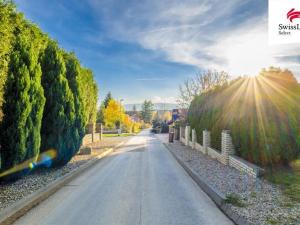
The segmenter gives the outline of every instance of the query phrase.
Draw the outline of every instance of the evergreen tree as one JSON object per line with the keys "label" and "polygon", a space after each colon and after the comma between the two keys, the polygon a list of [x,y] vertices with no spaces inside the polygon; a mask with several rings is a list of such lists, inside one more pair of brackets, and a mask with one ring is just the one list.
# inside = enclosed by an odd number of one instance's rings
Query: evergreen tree
{"label": "evergreen tree", "polygon": [[111,92],[108,92],[108,93],[105,98],[104,103],[104,107],[107,108],[109,104],[110,100],[114,99],[113,98]]}
{"label": "evergreen tree", "polygon": [[141,116],[145,123],[150,123],[152,118],[153,106],[153,104],[150,99],[148,102],[146,99],[142,105],[142,107]]}
{"label": "evergreen tree", "polygon": [[41,135],[42,135],[42,144],[41,151],[46,151],[50,149],[53,149],[57,151],[57,156],[54,161],[54,165],[63,165],[67,163],[77,151],[77,144],[74,140],[74,133],[76,116],[75,115],[74,97],[66,79],[66,67],[61,53],[56,43],[51,40],[46,48],[42,58],[42,84],[44,88],[46,100],[45,108],[43,116]]}
{"label": "evergreen tree", "polygon": [[97,113],[97,123],[101,123],[104,124],[105,123],[104,116],[104,108],[105,110],[104,104],[101,104],[101,105]]}
{"label": "evergreen tree", "polygon": [[97,112],[98,91],[98,88],[96,83],[93,77],[93,75],[92,71],[88,69],[82,68],[81,73],[80,91],[81,93],[84,105],[84,112],[85,124],[94,123],[96,122]]}
{"label": "evergreen tree", "polygon": [[75,55],[73,53],[71,54],[66,54],[68,53],[64,54],[64,55],[66,67],[66,78],[67,76],[69,86],[72,92],[74,97],[75,117],[75,121],[74,126],[72,130],[74,132],[72,135],[74,143],[76,149],[79,150],[80,147],[85,133],[85,125],[86,127],[84,116],[84,105],[80,90],[81,77],[80,74],[81,70],[79,61],[77,60]]}
{"label": "evergreen tree", "polygon": [[15,39],[14,32],[16,22],[15,17],[16,13],[15,12],[15,7],[11,2],[5,1],[0,1],[0,41],[0,95],[0,122],[3,116],[2,109],[4,89],[4,85],[6,81],[8,70],[8,66],[10,57],[9,53],[10,53],[13,46],[13,43]]}
{"label": "evergreen tree", "polygon": [[41,69],[38,60],[38,53],[32,43],[21,36],[19,36],[15,44],[13,51],[11,55],[5,93],[5,102],[3,107],[4,115],[3,121],[1,127],[1,139],[1,164],[2,170],[8,169],[29,159],[32,163],[35,161],[39,153],[41,139],[40,135],[41,123],[45,101],[43,89],[41,85]]}

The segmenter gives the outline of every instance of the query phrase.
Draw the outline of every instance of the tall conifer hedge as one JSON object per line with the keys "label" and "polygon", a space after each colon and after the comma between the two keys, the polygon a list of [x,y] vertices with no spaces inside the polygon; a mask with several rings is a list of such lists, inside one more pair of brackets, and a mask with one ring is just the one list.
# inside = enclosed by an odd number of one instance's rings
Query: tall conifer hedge
{"label": "tall conifer hedge", "polygon": [[53,149],[57,152],[57,156],[54,161],[54,165],[63,165],[69,161],[78,149],[73,137],[76,135],[74,124],[76,119],[74,102],[74,98],[66,77],[66,69],[62,53],[55,42],[50,41],[42,57],[41,63],[42,67],[42,84],[44,89],[46,100],[45,108],[43,116],[41,133],[42,137],[42,145],[41,150],[42,152]]}
{"label": "tall conifer hedge", "polygon": [[36,161],[39,153],[52,149],[57,150],[57,156],[54,160],[54,165],[65,165],[76,153],[80,147],[87,123],[95,123],[98,89],[91,70],[81,67],[80,63],[74,53],[67,53],[62,49],[35,25],[24,18],[23,14],[17,11],[15,5],[9,0],[0,0],[0,153],[1,159],[0,172],[5,171],[30,159],[27,163]]}
{"label": "tall conifer hedge", "polygon": [[82,82],[81,70],[79,62],[76,58],[74,54],[69,54],[65,53],[64,56],[66,67],[66,75],[68,82],[70,88],[72,92],[74,97],[75,117],[73,131],[72,129],[73,135],[72,133],[73,140],[75,147],[78,151],[80,147],[85,133],[85,128],[87,124],[85,123],[84,110],[84,104],[83,100],[82,93],[80,90],[80,86]]}
{"label": "tall conifer hedge", "polygon": [[40,132],[42,116],[45,102],[44,93],[41,84],[41,69],[38,60],[38,53],[30,42],[20,35],[16,41],[10,61],[7,81],[5,91],[5,102],[3,107],[4,117],[1,126],[1,169],[3,170],[8,169],[30,158],[33,163],[35,161],[39,153],[40,147]]}
{"label": "tall conifer hedge", "polygon": [[211,138],[213,147],[221,150],[221,133],[223,129],[230,129],[237,155],[257,164],[270,166],[280,164],[286,164],[296,159],[300,154],[300,86],[291,72],[287,70],[283,71],[277,68],[271,68],[268,70],[263,70],[258,77],[248,78],[240,78],[227,85],[222,86],[196,97],[192,102],[188,114],[188,121],[191,126],[196,129],[199,141],[202,137],[201,134],[204,129],[211,130]]}

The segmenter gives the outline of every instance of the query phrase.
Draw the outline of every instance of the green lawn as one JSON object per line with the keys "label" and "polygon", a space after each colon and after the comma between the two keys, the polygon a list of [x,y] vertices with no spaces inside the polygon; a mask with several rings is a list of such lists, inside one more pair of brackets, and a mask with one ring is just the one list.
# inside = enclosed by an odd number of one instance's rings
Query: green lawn
{"label": "green lawn", "polygon": [[287,196],[294,202],[300,202],[300,159],[292,163],[290,168],[282,169],[284,168],[278,169],[277,169],[271,173],[271,172],[266,175],[267,180],[277,184],[282,185],[284,193]]}
{"label": "green lawn", "polygon": [[103,134],[103,137],[120,137],[118,136],[124,137],[136,135],[133,133],[123,133],[119,135],[117,134]]}

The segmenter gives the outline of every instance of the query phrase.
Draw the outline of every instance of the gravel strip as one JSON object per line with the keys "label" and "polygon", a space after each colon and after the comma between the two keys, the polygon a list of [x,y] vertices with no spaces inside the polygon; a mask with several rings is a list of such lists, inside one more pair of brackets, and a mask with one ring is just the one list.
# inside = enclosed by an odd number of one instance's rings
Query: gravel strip
{"label": "gravel strip", "polygon": [[66,165],[60,168],[49,168],[51,169],[42,168],[34,171],[30,174],[12,183],[0,183],[0,211],[7,207],[20,200],[24,197],[29,195],[59,178],[60,177],[72,171],[78,169],[82,165],[90,160],[94,160],[95,156],[100,154],[109,148],[114,147],[122,141],[126,141],[126,138],[106,138],[99,142],[91,144],[93,151],[91,155],[75,155],[70,162]]}
{"label": "gravel strip", "polygon": [[[255,224],[264,225],[270,224],[299,225],[300,223],[300,203],[291,204],[291,201],[284,196],[279,186],[270,183],[263,179],[256,178],[256,179],[231,167],[224,165],[216,160],[211,158],[176,141],[175,143],[168,143],[170,150],[198,174],[206,183],[226,196],[233,193],[238,196],[239,201],[244,205],[240,207],[238,207],[231,205],[232,210]],[[167,135],[157,135],[158,138],[167,144]]]}

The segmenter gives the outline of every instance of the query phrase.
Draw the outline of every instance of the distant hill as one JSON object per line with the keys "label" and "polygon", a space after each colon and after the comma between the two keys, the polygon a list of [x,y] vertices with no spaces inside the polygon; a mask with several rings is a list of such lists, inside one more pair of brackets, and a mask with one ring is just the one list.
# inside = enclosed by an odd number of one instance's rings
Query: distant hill
{"label": "distant hill", "polygon": [[[178,105],[173,103],[154,103],[154,110],[170,110],[178,108]],[[126,111],[132,111],[134,105],[136,106],[137,111],[141,111],[142,105],[142,104],[125,104],[124,106]]]}

